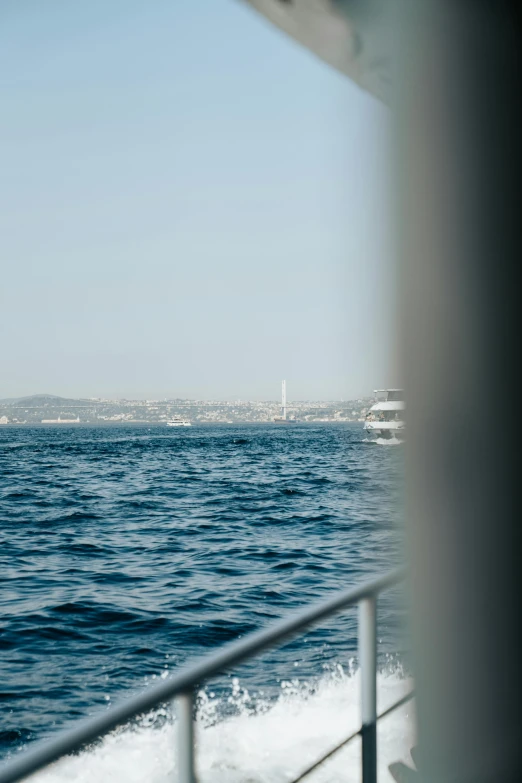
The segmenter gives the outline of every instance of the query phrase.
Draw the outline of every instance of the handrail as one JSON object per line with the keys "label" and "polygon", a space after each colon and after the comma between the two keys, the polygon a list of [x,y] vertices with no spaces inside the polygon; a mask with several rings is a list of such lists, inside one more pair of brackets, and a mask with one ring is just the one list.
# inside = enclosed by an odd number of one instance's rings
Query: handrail
{"label": "handrail", "polygon": [[[52,738],[39,742],[0,768],[0,783],[15,783],[88,744],[135,717],[177,697],[180,728],[179,747],[180,783],[195,783],[192,720],[193,690],[205,681],[277,644],[282,642],[321,620],[355,604],[360,604],[360,621],[365,628],[360,648],[362,677],[363,725],[363,781],[374,783],[374,773],[364,775],[364,770],[376,765],[370,760],[376,753],[375,731],[376,712],[375,706],[376,653],[375,598],[381,592],[403,580],[406,572],[401,567],[384,576],[356,587],[347,589],[301,610],[243,638],[230,643],[183,668],[179,672],[99,714]],[[369,760],[364,764],[364,747],[369,753]]]}
{"label": "handrail", "polygon": [[[292,780],[291,783],[299,783],[314,771],[322,764],[348,745],[352,741],[357,737],[362,735],[362,727],[355,731],[328,751],[307,768],[299,773],[297,777]],[[415,692],[413,689],[402,697],[377,716],[377,721],[387,716],[395,710],[404,705],[414,697]]]}

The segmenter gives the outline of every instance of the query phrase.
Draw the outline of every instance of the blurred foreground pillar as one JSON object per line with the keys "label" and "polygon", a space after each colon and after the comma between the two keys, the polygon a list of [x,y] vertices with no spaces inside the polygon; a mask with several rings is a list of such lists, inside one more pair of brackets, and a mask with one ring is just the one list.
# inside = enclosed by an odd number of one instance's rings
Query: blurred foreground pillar
{"label": "blurred foreground pillar", "polygon": [[521,487],[518,385],[522,302],[519,269],[522,262],[522,156],[520,4],[470,0],[398,0],[396,148],[401,310],[407,414],[407,517],[412,586],[421,778],[439,783],[522,780],[521,621],[522,582]]}

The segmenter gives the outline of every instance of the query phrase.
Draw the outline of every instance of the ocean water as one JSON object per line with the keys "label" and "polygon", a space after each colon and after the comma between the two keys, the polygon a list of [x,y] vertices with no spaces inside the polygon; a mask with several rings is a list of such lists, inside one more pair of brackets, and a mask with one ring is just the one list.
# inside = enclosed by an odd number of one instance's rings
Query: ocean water
{"label": "ocean water", "polygon": [[[382,573],[401,561],[402,445],[367,442],[359,424],[206,426],[178,429],[159,427],[5,427],[0,430],[0,612],[1,700],[0,753],[4,758],[143,687],[189,660],[266,624],[307,602]],[[285,645],[201,687],[197,715],[198,767],[201,781],[285,782],[356,727],[359,713],[356,614],[353,608]],[[157,783],[174,779],[176,720],[168,706],[112,734],[102,743],[37,775],[39,781],[147,781]],[[379,601],[379,710],[409,688],[402,596],[394,589]],[[383,721],[379,729],[382,779],[386,779],[388,762],[408,758],[413,739],[410,704]],[[316,781],[360,780],[357,741],[308,779]]]}

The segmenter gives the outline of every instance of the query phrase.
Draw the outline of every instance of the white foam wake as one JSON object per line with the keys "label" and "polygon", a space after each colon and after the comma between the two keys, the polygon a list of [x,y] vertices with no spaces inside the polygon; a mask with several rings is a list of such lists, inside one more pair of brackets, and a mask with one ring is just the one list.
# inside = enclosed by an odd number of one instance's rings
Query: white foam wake
{"label": "white foam wake", "polygon": [[405,442],[395,437],[385,438],[380,437],[376,438],[365,438],[362,442],[375,444],[379,445],[394,446],[400,445]]}
{"label": "white foam wake", "polygon": [[[197,770],[199,783],[286,783],[357,728],[359,720],[359,678],[357,673],[345,675],[340,669],[335,676],[329,676],[314,687],[295,681],[284,683],[278,701],[270,704],[260,695],[253,699],[234,679],[231,696],[225,700],[236,709],[237,714],[222,720],[217,720],[223,702],[205,691],[200,698],[197,721]],[[119,783],[171,783],[176,780],[176,722],[168,719],[160,729],[145,725],[112,734],[99,746],[78,756],[67,758],[35,777],[37,783]],[[391,781],[387,764],[400,760],[411,764],[409,752],[414,743],[413,726],[413,708],[410,702],[380,722],[378,730],[379,782]],[[360,782],[360,742],[358,738],[307,778],[314,783]],[[379,711],[383,710],[411,688],[411,681],[397,674],[379,675]]]}

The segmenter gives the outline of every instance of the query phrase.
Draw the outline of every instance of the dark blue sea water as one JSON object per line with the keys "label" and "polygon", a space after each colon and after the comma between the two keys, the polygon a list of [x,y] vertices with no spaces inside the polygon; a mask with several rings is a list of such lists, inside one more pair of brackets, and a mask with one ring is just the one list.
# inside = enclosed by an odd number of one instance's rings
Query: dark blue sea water
{"label": "dark blue sea water", "polygon": [[[3,755],[31,740],[42,737],[138,689],[187,660],[260,627],[304,603],[386,571],[400,560],[400,498],[403,448],[365,442],[360,424],[274,426],[203,426],[180,430],[161,427],[5,427],[0,430],[0,611],[1,700],[0,747]],[[269,703],[287,679],[320,677],[356,655],[356,617],[353,610],[235,672],[251,693],[261,693]],[[379,634],[382,657],[400,648],[400,611],[392,594],[381,600]],[[225,677],[218,681],[212,696],[239,688]],[[235,710],[234,699],[221,699],[222,712]]]}

